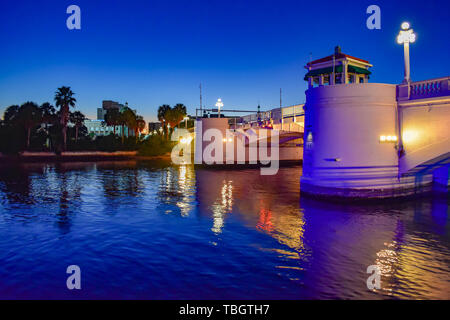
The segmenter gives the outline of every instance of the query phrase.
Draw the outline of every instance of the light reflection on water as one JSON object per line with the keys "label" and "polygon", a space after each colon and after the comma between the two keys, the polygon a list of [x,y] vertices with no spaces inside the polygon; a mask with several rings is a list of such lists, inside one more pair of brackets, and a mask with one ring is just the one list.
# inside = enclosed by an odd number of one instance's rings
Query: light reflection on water
{"label": "light reflection on water", "polygon": [[[191,166],[174,167],[158,162],[121,162],[34,164],[0,167],[0,298],[136,298],[140,299],[265,298],[284,299],[319,298],[427,298],[450,299],[450,236],[447,198],[438,197],[372,204],[331,203],[300,197],[299,182],[301,167],[281,168],[277,176],[261,176],[258,169],[232,170],[195,169]],[[65,289],[65,268],[71,264],[79,264],[82,270],[83,289],[79,293]],[[376,264],[382,270],[382,289],[372,292],[366,288],[367,266]]]}

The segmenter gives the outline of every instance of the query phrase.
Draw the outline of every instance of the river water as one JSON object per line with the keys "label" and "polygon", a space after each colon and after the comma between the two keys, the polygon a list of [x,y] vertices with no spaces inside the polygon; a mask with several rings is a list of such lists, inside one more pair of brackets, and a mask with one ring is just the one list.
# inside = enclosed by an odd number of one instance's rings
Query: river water
{"label": "river water", "polygon": [[[300,197],[299,180],[302,170],[301,166],[281,168],[276,176],[261,176],[258,169],[227,170],[195,169],[191,166],[174,167],[163,162],[121,162],[0,165],[0,298],[69,299],[381,299],[389,298],[414,299],[450,299],[450,229],[448,197],[427,197],[404,201],[372,203],[332,203]],[[78,265],[81,270],[81,290],[68,290],[66,285],[68,265]],[[369,290],[366,283],[369,265],[376,265],[381,271],[381,289]]]}

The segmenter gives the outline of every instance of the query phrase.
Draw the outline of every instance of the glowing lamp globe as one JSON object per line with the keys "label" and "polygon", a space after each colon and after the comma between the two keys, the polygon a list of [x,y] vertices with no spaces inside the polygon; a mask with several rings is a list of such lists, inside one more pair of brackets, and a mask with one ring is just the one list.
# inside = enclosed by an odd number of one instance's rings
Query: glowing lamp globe
{"label": "glowing lamp globe", "polygon": [[397,37],[397,43],[400,44],[410,43],[414,43],[416,39],[416,35],[414,34],[413,29],[410,29],[410,24],[407,22],[403,22],[401,26],[401,28],[400,32]]}

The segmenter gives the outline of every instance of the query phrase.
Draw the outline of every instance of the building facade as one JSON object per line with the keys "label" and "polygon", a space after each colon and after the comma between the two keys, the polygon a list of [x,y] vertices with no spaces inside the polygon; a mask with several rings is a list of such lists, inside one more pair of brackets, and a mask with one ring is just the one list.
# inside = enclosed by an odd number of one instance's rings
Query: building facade
{"label": "building facade", "polygon": [[[84,124],[87,129],[88,133],[91,137],[96,136],[106,136],[114,133],[114,128],[111,126],[106,126],[103,120],[86,120],[85,119]],[[116,133],[117,135],[121,135],[121,127],[119,126],[117,127],[116,128]]]}
{"label": "building facade", "polygon": [[159,132],[160,128],[162,128],[162,126],[161,122],[149,122],[148,125],[148,131],[150,134],[156,132],[154,131]]}
{"label": "building facade", "polygon": [[290,131],[304,131],[300,129],[304,127],[304,115],[303,104],[275,108],[267,111],[263,111],[244,116],[240,118],[239,125],[245,128],[248,127],[254,127],[264,125],[271,125],[274,129]]}
{"label": "building facade", "polygon": [[[108,111],[109,110],[116,109],[120,112],[123,112],[125,108],[128,108],[128,103],[122,104],[115,101],[109,100],[102,100],[102,108],[97,109],[97,120],[86,120],[84,123],[88,131],[88,134],[93,137],[96,136],[106,136],[114,133],[114,127],[106,125],[105,121],[105,117]],[[129,129],[128,127],[124,126],[124,136],[134,136],[134,131]],[[115,126],[115,134],[121,136],[122,134],[122,126]],[[132,111],[136,113],[136,109]]]}

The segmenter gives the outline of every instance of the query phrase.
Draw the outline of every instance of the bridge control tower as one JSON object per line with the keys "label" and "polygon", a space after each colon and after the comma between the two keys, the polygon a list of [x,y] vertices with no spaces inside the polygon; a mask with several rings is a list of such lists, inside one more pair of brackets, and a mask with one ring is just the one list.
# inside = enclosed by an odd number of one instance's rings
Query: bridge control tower
{"label": "bridge control tower", "polygon": [[301,192],[311,194],[324,196],[358,198],[378,198],[404,196],[433,190],[437,182],[443,186],[442,190],[448,190],[450,161],[450,138],[448,130],[450,123],[450,77],[446,77],[424,81],[396,84],[368,83],[372,65],[366,60],[343,54],[337,46],[334,54],[308,63],[305,67],[308,71],[305,77],[309,87],[306,91],[304,147],[303,152],[303,175],[301,179]]}
{"label": "bridge control tower", "polygon": [[340,47],[336,45],[334,54],[325,57],[320,59],[309,62],[305,67],[308,71],[303,80],[308,81],[309,88],[316,86],[355,83],[367,83],[371,72],[369,69],[372,65],[368,61],[342,53]]}

